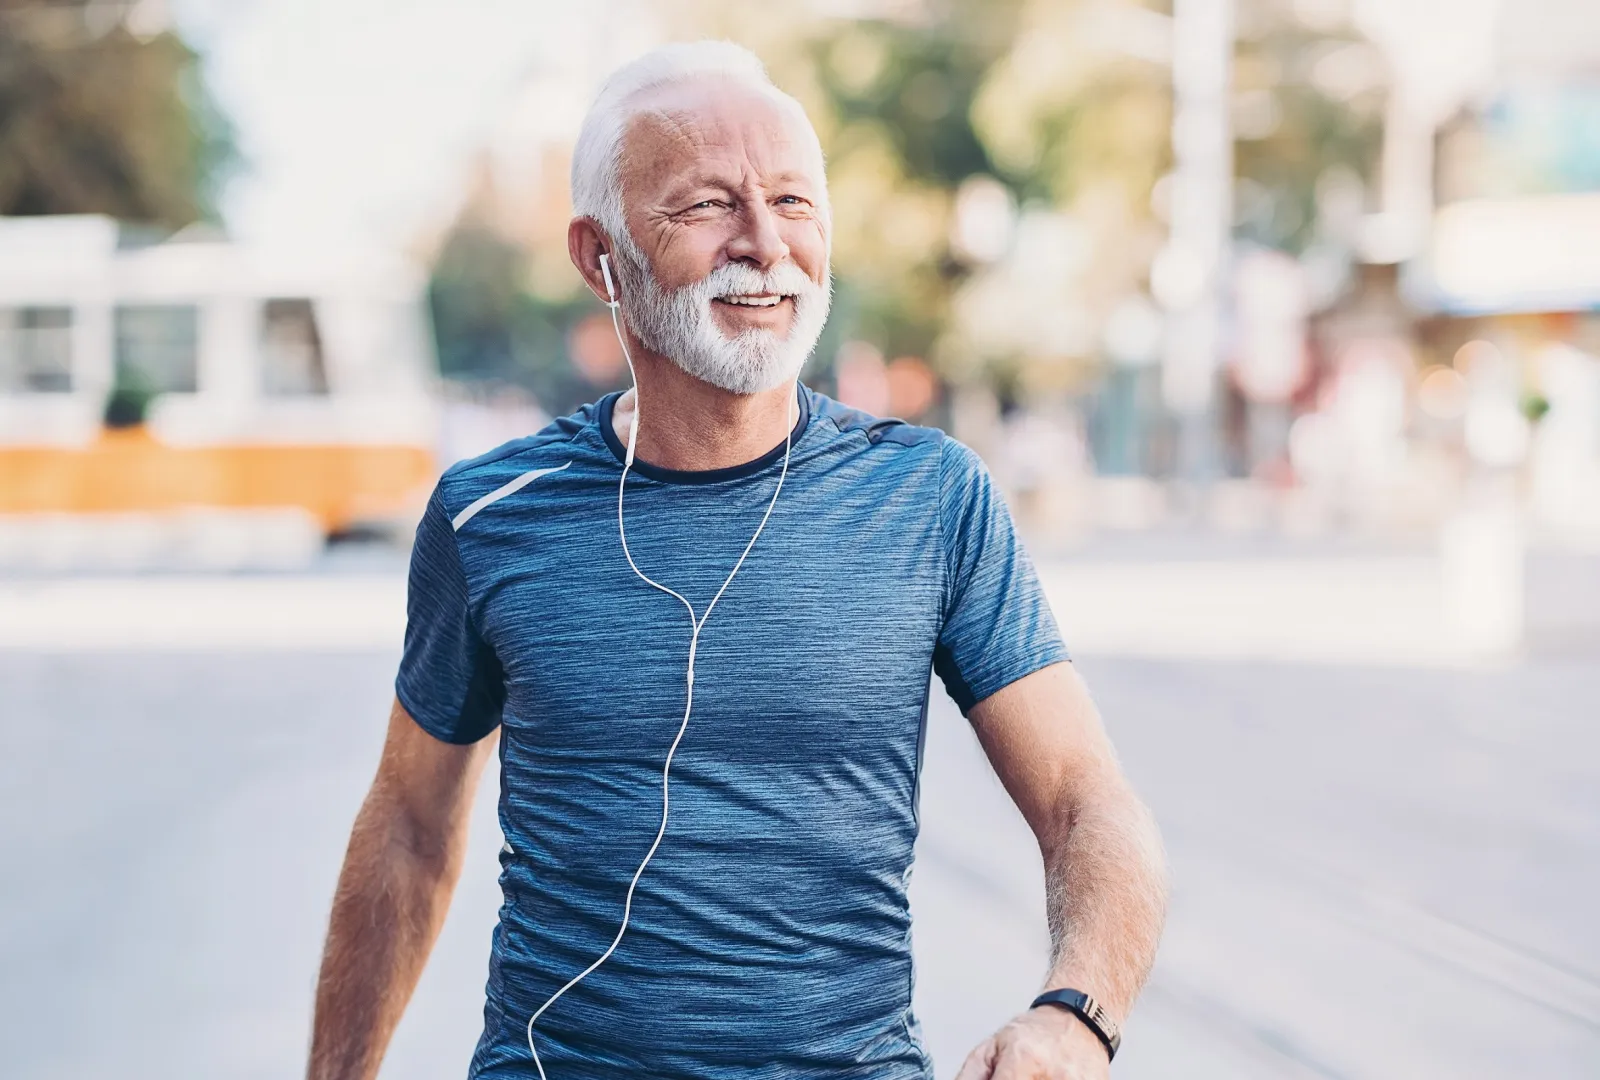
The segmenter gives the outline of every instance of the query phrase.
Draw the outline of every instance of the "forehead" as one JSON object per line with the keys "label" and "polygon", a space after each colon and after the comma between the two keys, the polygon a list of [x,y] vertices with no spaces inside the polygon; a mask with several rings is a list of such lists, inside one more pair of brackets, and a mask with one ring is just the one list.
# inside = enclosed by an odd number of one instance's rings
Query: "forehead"
{"label": "forehead", "polygon": [[621,175],[625,192],[647,197],[647,193],[678,185],[721,179],[742,183],[784,176],[807,180],[820,189],[823,184],[821,157],[814,132],[798,107],[786,99],[728,79],[707,78],[650,91],[640,102],[624,133]]}

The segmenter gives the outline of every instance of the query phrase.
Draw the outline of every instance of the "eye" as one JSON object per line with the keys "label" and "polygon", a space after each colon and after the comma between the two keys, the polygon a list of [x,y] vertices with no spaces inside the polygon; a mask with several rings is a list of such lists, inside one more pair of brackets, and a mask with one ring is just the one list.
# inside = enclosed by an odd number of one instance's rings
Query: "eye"
{"label": "eye", "polygon": [[804,204],[804,200],[797,196],[791,195],[787,195],[780,197],[777,201],[781,204],[801,205]]}
{"label": "eye", "polygon": [[710,209],[721,204],[716,200],[705,200],[692,205],[689,209],[693,210]]}

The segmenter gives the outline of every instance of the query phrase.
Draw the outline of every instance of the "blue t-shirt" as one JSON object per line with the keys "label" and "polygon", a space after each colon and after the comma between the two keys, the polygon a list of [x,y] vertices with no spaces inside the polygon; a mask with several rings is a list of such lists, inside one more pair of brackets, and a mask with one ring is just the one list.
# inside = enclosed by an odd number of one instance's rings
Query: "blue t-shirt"
{"label": "blue t-shirt", "polygon": [[[866,416],[803,387],[788,476],[765,530],[703,629],[697,652],[693,715],[672,768],[670,824],[637,889],[628,933],[614,955],[541,1017],[534,1035],[550,1080],[614,1078],[930,1078],[913,1014],[907,887],[918,820],[918,779],[932,667],[962,709],[1068,654],[1001,497],[974,452],[939,431]],[[662,763],[683,715],[690,618],[683,605],[632,574],[617,537],[617,487],[623,449],[611,426],[614,395],[443,474],[419,528],[411,566],[407,633],[396,693],[419,725],[441,740],[468,744],[500,728],[503,905],[493,937],[483,1033],[470,1067],[473,1078],[535,1076],[523,1031],[532,1011],[606,949],[620,924],[626,887],[659,827]],[[685,474],[636,462],[626,484],[626,534],[639,569],[705,609],[759,523],[779,474],[782,446],[741,467]]]}

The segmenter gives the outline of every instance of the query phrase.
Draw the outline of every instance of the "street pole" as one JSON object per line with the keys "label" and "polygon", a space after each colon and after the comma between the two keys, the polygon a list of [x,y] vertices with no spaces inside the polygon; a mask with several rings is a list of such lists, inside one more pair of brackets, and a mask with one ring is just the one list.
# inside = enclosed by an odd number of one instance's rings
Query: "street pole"
{"label": "street pole", "polygon": [[1204,483],[1217,469],[1216,381],[1221,356],[1232,211],[1233,156],[1230,105],[1233,34],[1232,0],[1175,0],[1173,19],[1173,170],[1170,181],[1169,238],[1152,271],[1152,287],[1168,314],[1162,374],[1163,400],[1178,423],[1175,474],[1187,482]]}

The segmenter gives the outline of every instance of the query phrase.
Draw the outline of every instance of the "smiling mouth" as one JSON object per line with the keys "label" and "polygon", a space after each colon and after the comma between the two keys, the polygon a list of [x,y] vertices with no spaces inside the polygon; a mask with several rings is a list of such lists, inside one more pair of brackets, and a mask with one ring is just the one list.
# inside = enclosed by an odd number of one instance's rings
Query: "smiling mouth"
{"label": "smiling mouth", "polygon": [[792,299],[790,295],[780,294],[731,294],[714,298],[718,302],[738,306],[761,308],[773,308],[783,301]]}

